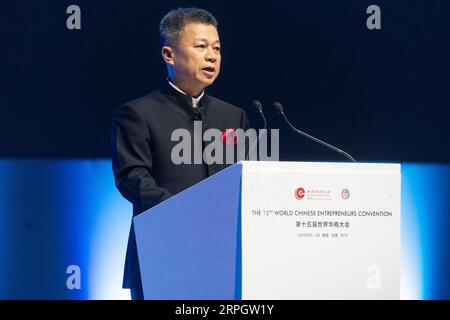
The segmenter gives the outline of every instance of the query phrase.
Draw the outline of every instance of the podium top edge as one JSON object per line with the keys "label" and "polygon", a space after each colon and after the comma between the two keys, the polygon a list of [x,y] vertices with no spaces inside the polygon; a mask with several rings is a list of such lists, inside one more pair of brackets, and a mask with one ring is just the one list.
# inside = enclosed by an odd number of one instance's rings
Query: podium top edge
{"label": "podium top edge", "polygon": [[379,171],[395,173],[399,173],[401,168],[401,163],[362,163],[340,162],[306,162],[284,161],[240,161],[244,169],[271,170],[278,170],[282,169],[291,170],[341,170],[358,170]]}

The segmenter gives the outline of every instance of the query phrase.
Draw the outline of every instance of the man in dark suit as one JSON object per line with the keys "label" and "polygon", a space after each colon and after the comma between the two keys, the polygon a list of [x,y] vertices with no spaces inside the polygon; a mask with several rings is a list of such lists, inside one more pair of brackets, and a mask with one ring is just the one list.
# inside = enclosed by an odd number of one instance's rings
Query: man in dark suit
{"label": "man in dark suit", "polygon": [[[175,165],[173,159],[173,149],[178,142],[172,139],[173,132],[178,129],[188,130],[193,135],[192,144],[195,153],[196,144],[194,140],[200,138],[195,136],[194,123],[200,120],[202,130],[217,129],[225,133],[224,142],[228,144],[226,135],[230,129],[239,129],[247,130],[250,126],[244,111],[234,106],[205,93],[203,89],[212,84],[219,74],[221,59],[220,44],[216,19],[207,11],[195,8],[181,9],[170,11],[162,20],[160,24],[161,51],[168,70],[168,77],[162,89],[152,92],[145,96],[123,105],[115,113],[112,130],[112,162],[116,185],[123,196],[133,204],[133,217],[225,168],[227,164],[223,160],[212,164],[188,162]],[[132,299],[143,299],[142,289],[133,224],[132,223],[128,243],[123,286],[131,289]],[[200,148],[204,148],[207,144],[201,143]]]}

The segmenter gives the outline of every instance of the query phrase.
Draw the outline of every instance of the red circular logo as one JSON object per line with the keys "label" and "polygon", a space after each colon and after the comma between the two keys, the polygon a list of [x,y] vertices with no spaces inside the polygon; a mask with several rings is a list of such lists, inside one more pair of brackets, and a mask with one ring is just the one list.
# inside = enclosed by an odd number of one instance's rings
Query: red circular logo
{"label": "red circular logo", "polygon": [[304,198],[305,194],[305,189],[301,187],[300,187],[295,190],[295,196],[298,200],[302,200],[300,199]]}

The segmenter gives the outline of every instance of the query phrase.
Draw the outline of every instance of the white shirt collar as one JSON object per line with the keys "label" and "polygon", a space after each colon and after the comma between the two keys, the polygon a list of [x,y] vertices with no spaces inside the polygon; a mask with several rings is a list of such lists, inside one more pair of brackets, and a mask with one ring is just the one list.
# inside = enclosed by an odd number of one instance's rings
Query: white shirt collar
{"label": "white shirt collar", "polygon": [[[191,97],[192,101],[192,104],[195,109],[197,107],[199,102],[202,98],[204,94],[204,89],[202,92],[197,98]],[[168,80],[169,84],[176,90],[181,93],[185,95],[189,95],[185,93],[185,92],[180,89],[174,84],[172,82],[169,78]]]}

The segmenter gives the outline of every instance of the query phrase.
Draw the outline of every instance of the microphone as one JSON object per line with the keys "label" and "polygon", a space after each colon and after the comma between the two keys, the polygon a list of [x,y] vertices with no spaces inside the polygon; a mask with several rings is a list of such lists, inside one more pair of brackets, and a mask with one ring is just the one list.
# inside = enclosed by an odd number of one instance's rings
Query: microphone
{"label": "microphone", "polygon": [[194,112],[193,119],[195,121],[202,120],[202,117],[198,107],[193,107]]}
{"label": "microphone", "polygon": [[[254,99],[253,104],[256,108],[258,112],[262,118],[264,123],[263,132],[262,130],[261,137],[264,133],[265,134],[267,127],[267,122],[263,112],[263,108],[261,102],[257,100],[255,100]],[[256,140],[249,149],[249,151],[245,159],[246,160],[248,160],[249,156],[253,153],[258,143],[260,138],[260,134],[259,133]]]}
{"label": "microphone", "polygon": [[277,101],[273,104],[276,110],[284,119],[292,130],[297,133],[324,146],[339,153],[344,156],[351,161],[355,163],[356,163],[356,160],[350,155],[344,151],[319,139],[312,136],[306,133],[301,131],[294,127],[285,115],[283,105]]}

